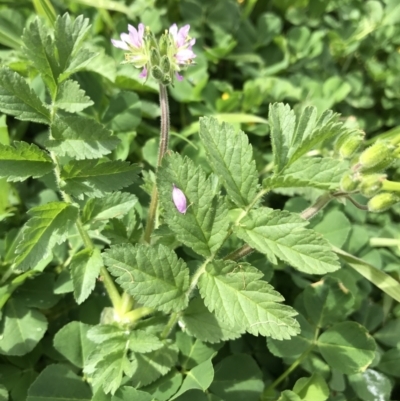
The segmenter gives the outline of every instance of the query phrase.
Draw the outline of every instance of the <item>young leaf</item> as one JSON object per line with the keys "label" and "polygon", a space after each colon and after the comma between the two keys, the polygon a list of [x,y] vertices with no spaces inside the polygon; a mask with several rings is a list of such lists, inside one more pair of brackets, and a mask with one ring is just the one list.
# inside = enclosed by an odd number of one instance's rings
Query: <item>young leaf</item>
{"label": "young leaf", "polygon": [[19,142],[14,142],[13,145],[4,145],[0,143],[0,177],[6,177],[8,181],[22,181],[30,177],[37,178],[42,176],[52,171],[53,165],[52,160],[48,154],[33,144],[29,144],[20,140]]}
{"label": "young leaf", "polygon": [[24,30],[22,38],[23,48],[23,52],[28,60],[42,76],[43,80],[49,88],[51,94],[53,94],[57,86],[57,79],[60,72],[59,66],[54,53],[54,44],[48,28],[45,22],[38,17],[36,17]]}
{"label": "young leaf", "polygon": [[323,357],[330,366],[332,368],[346,374],[352,374],[364,371],[372,362],[375,356],[376,345],[374,340],[368,333],[364,327],[355,322],[347,321],[338,323],[322,334],[318,339],[318,347]]}
{"label": "young leaf", "polygon": [[0,354],[18,356],[24,355],[31,351],[43,337],[47,328],[47,321],[43,314],[36,310],[27,308],[22,301],[9,299],[5,308],[0,335]]}
{"label": "young leaf", "polygon": [[114,246],[107,250],[103,255],[104,262],[111,274],[117,277],[117,281],[125,291],[134,296],[137,301],[145,306],[153,308],[168,313],[174,311],[180,311],[186,307],[188,302],[185,292],[187,291],[189,284],[189,271],[185,263],[182,259],[178,259],[175,253],[170,249],[163,245],[159,245],[155,247],[149,247],[145,245],[132,246],[130,243],[118,246]]}
{"label": "young leaf", "polygon": [[129,345],[129,349],[134,352],[139,353],[147,353],[155,351],[161,348],[163,348],[164,344],[159,338],[152,334],[146,332],[142,330],[134,330],[130,335]]}
{"label": "young leaf", "polygon": [[222,180],[229,196],[238,207],[246,207],[252,202],[256,194],[258,186],[258,176],[251,146],[248,141],[248,137],[241,131],[237,131],[233,126],[225,123],[219,124],[217,119],[204,117],[200,119],[200,137],[204,145],[214,171]]}
{"label": "young leaf", "polygon": [[245,332],[245,329],[241,329],[238,325],[233,326],[225,321],[218,319],[216,315],[210,312],[204,304],[204,301],[199,297],[198,297],[191,300],[188,307],[184,311],[180,319],[180,325],[190,335],[202,341],[212,343],[216,343],[221,341],[225,341],[238,338],[241,334]]}
{"label": "young leaf", "polygon": [[99,158],[109,153],[119,145],[120,141],[117,137],[111,135],[111,131],[107,130],[105,127],[94,120],[89,118],[78,116],[70,117],[57,115],[51,127],[51,138],[46,143],[46,147],[53,151],[59,156],[68,156],[76,160],[91,159]]}
{"label": "young leaf", "polygon": [[[176,235],[179,241],[190,247],[196,252],[206,257],[211,255],[218,250],[224,241],[228,232],[229,220],[227,214],[228,210],[214,188],[211,176],[207,179],[205,173],[190,160],[175,154],[164,158],[163,167],[159,169],[157,176],[157,183],[160,195],[160,202],[164,209],[164,213],[167,224]],[[186,198],[187,209],[185,213],[179,213],[172,199],[172,193],[174,185],[181,190]]]}
{"label": "young leaf", "polygon": [[90,28],[88,19],[83,17],[82,15],[77,17],[73,23],[68,13],[65,13],[62,17],[58,17],[56,21],[55,32],[55,44],[58,52],[60,68],[63,72],[59,78],[59,81],[66,79],[72,74],[84,68],[96,54],[82,48],[82,46]]}
{"label": "young leaf", "polygon": [[17,73],[12,71],[7,68],[0,68],[0,111],[6,114],[12,115],[21,120],[46,124],[50,124],[50,114],[49,109],[45,106],[23,78]]}
{"label": "young leaf", "polygon": [[83,368],[84,364],[88,357],[95,348],[95,345],[87,338],[87,334],[91,326],[88,325],[81,322],[72,321],[61,328],[54,337],[54,346],[56,350],[66,358],[66,359],[79,368]]}
{"label": "young leaf", "polygon": [[208,309],[216,314],[217,318],[227,322],[234,327],[238,326],[242,329],[254,335],[270,336],[277,339],[287,339],[299,333],[299,323],[292,317],[297,314],[295,310],[285,305],[279,304],[285,299],[266,282],[259,279],[264,275],[253,267],[245,263],[239,264],[232,262],[217,261],[212,264],[207,265],[206,272],[200,277],[199,284],[200,293]]}
{"label": "young leaf", "polygon": [[72,224],[74,224],[78,215],[78,208],[72,205],[64,202],[51,202],[31,209],[28,213],[32,216],[24,226],[21,231],[20,235],[22,237],[16,250],[15,267],[21,270],[26,270],[33,267],[48,255],[52,248],[55,244],[64,241]]}
{"label": "young leaf", "polygon": [[240,225],[234,228],[237,235],[252,247],[265,254],[272,263],[277,264],[277,257],[300,271],[311,274],[323,274],[337,270],[340,266],[337,256],[333,252],[328,242],[319,234],[312,230],[303,228],[308,222],[302,219],[297,215],[284,211],[261,208],[252,211],[240,221]]}
{"label": "young leaf", "polygon": [[133,209],[138,200],[136,196],[130,193],[114,192],[115,193],[109,194],[102,198],[92,198],[87,201],[82,212],[82,220],[84,224],[90,222],[105,221],[113,218],[120,219],[131,210]]}
{"label": "young leaf", "polygon": [[81,377],[77,376],[74,372],[64,365],[56,365],[48,365],[40,374],[28,390],[28,394],[27,401],[52,401],[56,400],[69,401],[89,401],[92,399],[92,395],[89,386],[83,382]]}
{"label": "young leaf", "polygon": [[77,303],[80,304],[86,300],[95,287],[96,280],[100,272],[100,270],[103,265],[102,257],[98,249],[91,250],[89,249],[84,249],[74,255],[71,261],[70,270],[74,288],[74,296]]}
{"label": "young leaf", "polygon": [[168,373],[176,363],[178,358],[178,349],[175,344],[169,345],[171,346],[166,345],[155,351],[145,354],[139,353],[135,353],[132,355],[133,363],[136,367],[135,372],[131,380],[133,386],[137,387],[140,386],[145,386],[151,383],[160,377]]}
{"label": "young leaf", "polygon": [[62,168],[61,175],[61,179],[65,181],[65,186],[62,188],[68,193],[79,198],[83,198],[83,194],[94,197],[99,197],[108,192],[118,190],[131,184],[136,180],[138,169],[137,165],[132,165],[127,162],[117,161],[112,161],[102,162],[98,160],[80,160],[76,161],[71,161]]}
{"label": "young leaf", "polygon": [[58,89],[57,96],[55,102],[55,107],[59,108],[71,113],[77,113],[94,104],[94,102],[87,96],[86,96],[84,91],[82,90],[77,82],[69,79],[61,83]]}
{"label": "young leaf", "polygon": [[268,117],[271,135],[271,141],[274,159],[274,170],[276,174],[282,171],[288,163],[288,154],[293,142],[295,130],[295,125],[296,119],[293,110],[291,110],[289,105],[285,105],[282,103],[275,103],[270,105],[269,110],[269,117]]}
{"label": "young leaf", "polygon": [[326,190],[333,190],[338,188],[341,179],[343,175],[348,169],[347,163],[336,159],[332,159],[323,157],[325,158],[303,158],[292,164],[283,173],[266,178],[263,182],[263,188],[267,189],[297,187],[311,187]]}

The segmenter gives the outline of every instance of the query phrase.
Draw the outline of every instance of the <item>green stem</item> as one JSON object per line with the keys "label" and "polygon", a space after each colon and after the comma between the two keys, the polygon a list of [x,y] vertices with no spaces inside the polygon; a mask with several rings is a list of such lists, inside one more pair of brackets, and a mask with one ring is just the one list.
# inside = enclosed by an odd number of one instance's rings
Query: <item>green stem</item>
{"label": "green stem", "polygon": [[390,238],[379,238],[372,237],[374,238],[370,238],[370,242],[369,243],[371,247],[388,247],[399,246],[400,244],[400,239]]}
{"label": "green stem", "polygon": [[176,312],[171,315],[169,320],[167,324],[162,332],[160,336],[161,339],[166,339],[172,330],[175,325],[178,322],[180,315],[181,314]]}
{"label": "green stem", "polygon": [[329,193],[325,193],[319,197],[313,205],[306,209],[301,213],[301,217],[306,220],[309,220],[319,213],[333,198],[333,196]]}
{"label": "green stem", "polygon": [[392,192],[400,192],[400,183],[387,180],[384,180],[382,184],[382,190]]}
{"label": "green stem", "polygon": [[[159,89],[160,89],[159,93],[161,116],[160,137],[158,157],[157,164],[157,170],[160,165],[161,167],[162,160],[168,148],[169,133],[170,125],[169,109],[167,89],[164,85],[160,84]],[[156,184],[154,184],[152,192],[147,221],[145,229],[143,238],[145,242],[150,243],[151,237],[155,224],[158,202],[158,193]]]}

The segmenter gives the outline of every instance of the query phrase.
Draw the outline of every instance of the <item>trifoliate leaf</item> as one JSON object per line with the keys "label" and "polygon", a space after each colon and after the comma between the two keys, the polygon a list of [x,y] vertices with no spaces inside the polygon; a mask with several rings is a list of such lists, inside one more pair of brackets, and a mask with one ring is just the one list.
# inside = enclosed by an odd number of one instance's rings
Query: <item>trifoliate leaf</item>
{"label": "trifoliate leaf", "polygon": [[156,380],[161,376],[167,374],[176,363],[178,358],[178,349],[175,344],[170,345],[165,345],[161,348],[155,351],[146,354],[136,353],[132,354],[132,362],[136,367],[135,372],[131,380],[133,386],[141,387],[149,384]]}
{"label": "trifoliate leaf", "polygon": [[8,181],[22,181],[30,177],[37,178],[42,176],[52,171],[53,165],[52,160],[48,154],[33,144],[29,144],[23,141],[13,142],[13,145],[6,145],[0,144],[0,177],[6,177]]}
{"label": "trifoliate leaf", "polygon": [[202,341],[212,343],[216,343],[221,341],[225,341],[238,338],[241,334],[245,332],[245,329],[240,329],[238,325],[233,326],[225,321],[218,319],[216,315],[210,312],[204,304],[204,301],[199,297],[198,297],[191,300],[188,307],[184,311],[179,322],[182,329],[192,336]]}
{"label": "trifoliate leaf", "polygon": [[[205,173],[190,160],[175,154],[173,154],[164,158],[163,167],[159,169],[157,176],[157,183],[160,195],[160,202],[164,209],[165,220],[180,241],[198,253],[204,256],[210,256],[219,249],[227,236],[229,221],[226,207],[214,186],[211,177],[207,178]],[[180,189],[186,198],[187,209],[185,213],[179,213],[172,199],[173,184]]]}
{"label": "trifoliate leaf", "polygon": [[72,22],[68,12],[61,17],[59,16],[56,21],[55,28],[55,44],[58,52],[60,68],[63,72],[59,79],[60,81],[66,79],[73,73],[78,71],[86,66],[95,55],[96,54],[82,48],[84,41],[90,30],[89,19],[79,16]]}
{"label": "trifoliate leaf", "polygon": [[74,321],[67,324],[58,331],[54,337],[54,346],[56,350],[77,367],[82,369],[88,357],[95,348],[95,344],[87,338],[87,334],[91,327],[92,326],[80,322]]}
{"label": "trifoliate leaf", "polygon": [[338,188],[341,179],[343,175],[348,169],[347,163],[336,159],[324,158],[302,158],[291,165],[281,174],[266,178],[263,182],[263,188],[270,190],[276,188],[301,187],[311,187],[326,190],[333,190]]}
{"label": "trifoliate leaf", "polygon": [[81,377],[77,376],[74,372],[64,365],[56,365],[48,365],[40,374],[30,387],[28,393],[27,401],[52,401],[56,400],[63,401],[90,401],[92,398],[91,390],[87,384],[83,382]]}
{"label": "trifoliate leaf", "polygon": [[51,126],[51,139],[46,142],[46,146],[53,151],[59,156],[68,156],[74,159],[78,160],[99,158],[109,153],[119,145],[120,141],[117,137],[111,135],[110,131],[94,120],[89,118],[78,116],[69,117],[65,116],[57,116]]}
{"label": "trifoliate leaf", "polygon": [[33,267],[48,255],[54,245],[64,241],[70,228],[75,222],[78,216],[78,209],[74,206],[68,203],[62,202],[52,202],[30,209],[29,213],[31,217],[22,229],[20,242],[16,250],[15,267],[21,270],[27,270]]}
{"label": "trifoliate leaf", "polygon": [[338,323],[322,334],[318,339],[318,347],[323,357],[330,366],[332,368],[346,374],[352,374],[365,371],[372,362],[375,356],[376,345],[374,340],[363,326],[355,322],[348,321],[346,322]]}
{"label": "trifoliate leaf", "polygon": [[258,176],[251,146],[248,141],[248,137],[241,131],[237,131],[233,126],[225,123],[219,124],[217,119],[204,117],[200,119],[200,137],[204,145],[214,171],[222,180],[229,196],[239,207],[245,207],[251,203],[256,195],[258,184]]}
{"label": "trifoliate leaf", "polygon": [[4,313],[2,325],[0,332],[0,354],[14,356],[19,356],[24,355],[31,351],[43,337],[47,328],[47,320],[43,314],[36,310],[27,308],[22,301],[11,298],[7,302]]}
{"label": "trifoliate leaf", "polygon": [[60,70],[54,51],[54,42],[46,23],[37,16],[24,30],[22,38],[23,47],[23,51],[30,64],[38,71],[49,89],[51,94],[53,94],[57,87],[57,80]]}
{"label": "trifoliate leaf", "polygon": [[102,162],[98,160],[78,160],[70,162],[64,166],[61,172],[61,178],[65,183],[63,190],[70,194],[79,198],[83,198],[83,194],[94,197],[100,197],[105,193],[121,189],[133,183],[137,177],[138,167],[127,162],[117,161],[112,161]]}
{"label": "trifoliate leaf", "polygon": [[100,251],[97,249],[92,250],[88,249],[83,249],[83,250],[75,254],[71,260],[70,269],[74,290],[74,297],[77,303],[80,304],[86,300],[95,287],[96,281],[103,263]]}
{"label": "trifoliate leaf", "polygon": [[200,278],[198,286],[202,297],[208,309],[216,314],[217,318],[227,322],[234,327],[238,326],[242,329],[254,335],[270,336],[277,339],[287,339],[299,333],[299,323],[292,317],[297,314],[295,310],[288,306],[281,304],[283,297],[266,282],[259,279],[264,275],[255,268],[245,263],[239,264],[232,262],[217,261],[208,265],[205,271]]}
{"label": "trifoliate leaf", "polygon": [[271,141],[274,159],[274,169],[275,173],[279,173],[287,166],[288,160],[288,153],[293,143],[295,130],[295,123],[296,119],[293,110],[291,110],[289,105],[285,105],[282,103],[275,103],[270,105],[269,110],[269,121],[271,136]]}
{"label": "trifoliate leaf", "polygon": [[114,218],[119,219],[133,209],[138,200],[136,196],[130,193],[114,192],[115,193],[109,194],[102,198],[92,198],[87,201],[82,212],[82,220],[84,224],[89,222],[104,221]]}
{"label": "trifoliate leaf", "polygon": [[117,281],[121,287],[136,299],[136,301],[148,307],[154,308],[167,313],[174,311],[180,311],[186,307],[188,302],[185,292],[187,291],[189,284],[189,271],[185,263],[182,259],[178,259],[175,253],[170,249],[163,245],[159,245],[155,247],[149,247],[145,245],[132,246],[131,244],[125,244],[112,247],[103,254],[104,263],[113,276],[117,277]]}
{"label": "trifoliate leaf", "polygon": [[77,82],[69,79],[61,83],[59,86],[55,103],[55,107],[59,108],[71,113],[77,113],[94,104],[94,102],[87,96],[85,94],[84,90],[82,90]]}
{"label": "trifoliate leaf", "polygon": [[265,254],[272,263],[276,264],[278,258],[286,262],[295,268],[303,272],[311,274],[323,274],[337,270],[340,266],[337,256],[333,253],[329,244],[321,235],[312,230],[303,228],[308,223],[297,215],[284,211],[261,208],[252,211],[240,221],[240,225],[234,228],[237,235],[252,247]]}
{"label": "trifoliate leaf", "polygon": [[45,106],[34,92],[29,86],[23,77],[7,68],[2,68],[0,71],[0,111],[6,114],[12,115],[21,120],[46,124],[50,123],[50,110]]}

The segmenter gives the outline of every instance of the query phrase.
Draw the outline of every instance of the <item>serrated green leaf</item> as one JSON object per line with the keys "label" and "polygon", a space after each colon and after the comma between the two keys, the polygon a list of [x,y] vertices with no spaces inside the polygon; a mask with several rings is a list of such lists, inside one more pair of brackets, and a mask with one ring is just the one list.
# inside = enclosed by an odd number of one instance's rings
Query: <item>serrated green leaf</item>
{"label": "serrated green leaf", "polygon": [[340,181],[343,175],[348,169],[347,163],[336,159],[324,158],[302,158],[288,167],[282,174],[266,178],[263,182],[263,188],[270,190],[276,188],[305,187],[311,187],[326,190],[331,190],[338,189]]}
{"label": "serrated green leaf", "polygon": [[23,77],[7,68],[0,68],[0,109],[3,113],[12,115],[21,120],[46,124],[50,124],[50,114],[49,110],[41,101],[28,84]]}
{"label": "serrated green leaf", "polygon": [[297,120],[296,128],[291,145],[291,149],[297,149],[304,138],[310,137],[313,130],[316,124],[317,120],[317,108],[313,106],[308,106],[304,108],[304,109]]}
{"label": "serrated green leaf", "polygon": [[288,358],[293,359],[298,357],[304,352],[308,349],[312,347],[315,333],[315,329],[310,324],[302,315],[298,315],[295,320],[298,320],[301,329],[300,334],[287,340],[282,341],[269,338],[268,337],[267,342],[268,348],[272,354],[278,357]]}
{"label": "serrated green leaf", "polygon": [[[154,397],[153,397],[149,394],[146,392],[138,390],[132,387],[126,386],[122,386],[124,387],[119,388],[117,392],[112,397],[110,401],[154,401]],[[97,400],[93,400],[91,401],[95,401]]]}
{"label": "serrated green leaf", "polygon": [[19,356],[24,355],[31,351],[43,337],[47,328],[47,320],[43,314],[36,310],[27,308],[22,301],[10,298],[7,303],[2,319],[0,338],[0,354],[12,356]]}
{"label": "serrated green leaf", "polygon": [[212,382],[214,377],[214,372],[213,365],[210,358],[195,367],[186,373],[186,376],[179,391],[170,399],[173,400],[180,396],[182,394],[192,389],[197,389],[205,392],[208,388]]}
{"label": "serrated green leaf", "polygon": [[221,341],[225,341],[238,338],[246,330],[238,328],[240,326],[233,326],[226,322],[218,319],[217,316],[210,312],[206,307],[203,300],[199,297],[198,297],[191,300],[188,307],[184,311],[180,319],[181,327],[190,335],[202,341],[205,341],[211,343],[216,343]]}
{"label": "serrated green leaf", "polygon": [[229,196],[239,207],[246,207],[253,201],[257,192],[258,184],[258,176],[251,146],[248,141],[248,137],[241,131],[237,131],[233,126],[225,123],[219,124],[217,119],[204,117],[200,119],[200,137],[204,145],[212,167],[214,171],[222,180]]}
{"label": "serrated green leaf", "polygon": [[139,353],[147,353],[155,351],[163,347],[164,345],[160,339],[154,335],[146,332],[142,330],[135,330],[130,334],[129,341],[129,349],[134,352]]}
{"label": "serrated green leaf", "polygon": [[57,80],[60,70],[54,51],[54,44],[53,39],[50,34],[50,31],[45,22],[38,17],[36,17],[24,30],[22,38],[23,48],[23,52],[28,60],[41,75],[49,89],[51,94],[53,94],[57,87]]}
{"label": "serrated green leaf", "polygon": [[296,119],[293,110],[291,110],[289,105],[285,105],[282,103],[275,103],[270,105],[269,110],[269,116],[268,118],[270,127],[272,150],[273,148],[274,164],[274,169],[275,173],[281,172],[286,166],[288,162],[288,154],[293,142],[295,130],[295,125]]}
{"label": "serrated green leaf", "polygon": [[300,271],[311,274],[323,274],[337,270],[340,265],[328,242],[319,234],[312,230],[303,228],[308,223],[297,215],[284,211],[261,208],[252,211],[240,221],[240,225],[234,228],[237,235],[252,247],[265,254],[272,263],[277,264],[277,257]]}
{"label": "serrated green leaf", "polygon": [[37,178],[42,176],[52,171],[53,165],[52,160],[48,154],[33,144],[29,144],[22,141],[17,141],[10,145],[4,145],[0,143],[0,177],[6,177],[8,181],[22,181],[30,177]]}
{"label": "serrated green leaf", "polygon": [[28,390],[28,394],[27,401],[52,401],[56,400],[63,401],[90,401],[92,396],[91,391],[88,385],[82,381],[81,377],[78,376],[67,367],[62,365],[48,365],[40,374]]}
{"label": "serrated green leaf", "polygon": [[81,48],[90,28],[89,19],[79,16],[72,22],[68,13],[66,13],[61,17],[59,16],[56,21],[55,28],[55,44],[58,52],[60,68],[63,72],[59,78],[60,82],[68,77],[73,73],[78,71],[86,65],[96,54]]}
{"label": "serrated green leaf", "polygon": [[95,345],[87,338],[87,334],[91,326],[81,322],[73,321],[62,327],[56,334],[53,341],[55,349],[73,364],[82,369],[90,353],[94,351]]}
{"label": "serrated green leaf", "polygon": [[304,305],[308,316],[316,325],[316,326],[321,328],[341,320],[353,311],[354,298],[348,289],[343,284],[340,280],[331,277],[327,277],[311,285],[306,288],[303,295]]}
{"label": "serrated green leaf", "polygon": [[51,138],[46,142],[46,146],[53,151],[59,156],[68,156],[76,160],[91,159],[99,158],[109,153],[119,145],[120,141],[117,137],[111,135],[110,131],[94,120],[85,117],[77,116],[70,117],[64,116],[57,116],[51,126]]}
{"label": "serrated green leaf", "polygon": [[130,244],[124,244],[111,247],[103,255],[104,262],[113,276],[117,277],[117,281],[125,291],[134,296],[137,301],[145,306],[157,309],[167,313],[174,311],[180,311],[186,307],[188,302],[187,298],[185,294],[189,286],[189,271],[185,263],[182,259],[178,259],[175,253],[170,249],[163,245],[159,245],[155,247],[149,247],[145,245],[140,245],[134,246]]}
{"label": "serrated green leaf", "polygon": [[[214,188],[211,177],[207,179],[205,173],[190,160],[175,154],[173,154],[164,158],[163,167],[158,170],[157,177],[157,184],[160,195],[160,202],[164,209],[165,220],[180,241],[198,253],[206,257],[211,255],[217,251],[224,241],[228,232],[229,220],[227,214],[228,210]],[[178,212],[172,200],[173,185],[177,186],[185,195],[188,207],[185,214]]]}
{"label": "serrated green leaf", "polygon": [[355,322],[348,321],[346,322],[338,323],[328,330],[323,333],[318,339],[318,347],[323,357],[330,366],[340,372],[347,374],[352,374],[365,371],[372,362],[375,356],[376,345],[374,340],[368,333],[364,327]]}
{"label": "serrated green leaf", "polygon": [[100,197],[105,193],[118,190],[131,184],[135,181],[139,169],[136,165],[132,165],[127,162],[117,161],[110,161],[102,162],[98,160],[76,160],[71,162],[64,166],[61,172],[61,178],[65,183],[63,190],[81,199],[83,194],[94,197]]}
{"label": "serrated green leaf", "polygon": [[145,386],[153,382],[161,376],[167,374],[176,363],[178,358],[178,350],[175,344],[169,345],[171,346],[166,345],[155,351],[144,354],[134,353],[132,356],[133,362],[136,366],[136,370],[131,380],[132,386],[139,387]]}
{"label": "serrated green leaf", "polygon": [[82,220],[84,224],[89,222],[104,221],[114,218],[119,219],[133,209],[138,200],[136,196],[129,193],[115,192],[102,198],[92,198],[87,201],[82,212]]}
{"label": "serrated green leaf", "polygon": [[80,88],[79,84],[75,81],[68,79],[60,84],[58,88],[57,95],[55,102],[55,107],[66,111],[72,113],[77,113],[94,104],[94,102],[87,96],[86,96],[84,91]]}
{"label": "serrated green leaf", "polygon": [[33,208],[28,213],[32,216],[22,229],[21,234],[22,238],[16,250],[15,267],[21,270],[26,270],[33,267],[48,255],[54,245],[64,241],[70,228],[75,222],[78,216],[78,209],[73,205],[63,202],[50,202],[50,203]]}
{"label": "serrated green leaf", "polygon": [[279,304],[285,299],[266,282],[259,279],[264,275],[253,267],[245,263],[239,264],[232,262],[217,261],[208,265],[205,271],[200,278],[198,286],[202,297],[208,309],[220,319],[227,322],[234,327],[238,326],[242,329],[254,335],[270,336],[277,339],[287,339],[299,333],[299,323],[292,317],[297,314],[295,310],[285,305]]}
{"label": "serrated green leaf", "polygon": [[[89,330],[87,335],[90,340],[97,344],[110,343],[109,339],[110,340],[123,338],[124,345],[129,339],[128,337],[130,332],[123,329],[117,325],[113,324],[99,324],[101,325],[94,326]],[[117,344],[118,346],[118,341]]]}
{"label": "serrated green leaf", "polygon": [[96,281],[103,263],[99,249],[90,250],[92,249],[84,249],[74,255],[71,261],[70,270],[74,288],[74,297],[77,303],[80,304],[86,300],[95,287]]}

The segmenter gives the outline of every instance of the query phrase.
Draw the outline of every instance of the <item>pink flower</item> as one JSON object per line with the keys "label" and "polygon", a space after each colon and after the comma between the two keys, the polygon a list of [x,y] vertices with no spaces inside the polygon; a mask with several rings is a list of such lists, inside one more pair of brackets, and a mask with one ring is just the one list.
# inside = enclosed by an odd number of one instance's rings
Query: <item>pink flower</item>
{"label": "pink flower", "polygon": [[170,27],[169,32],[173,39],[175,49],[174,50],[174,57],[178,65],[188,65],[192,64],[192,61],[197,55],[193,52],[192,47],[195,43],[196,40],[189,37],[190,25],[186,25],[178,30],[177,24],[174,24]]}
{"label": "pink flower", "polygon": [[140,77],[147,77],[147,70],[146,65],[149,61],[149,57],[148,52],[145,45],[144,37],[145,27],[141,22],[138,26],[138,30],[134,27],[132,25],[128,25],[129,34],[123,32],[120,36],[121,40],[116,40],[112,39],[111,41],[114,46],[128,52],[125,55],[125,63],[131,63],[137,68],[143,68]]}
{"label": "pink flower", "polygon": [[175,205],[177,209],[180,213],[185,214],[187,210],[187,205],[186,198],[183,192],[173,184],[172,198]]}

